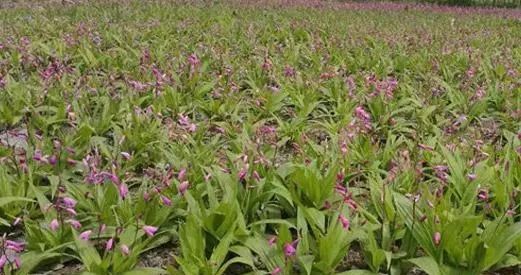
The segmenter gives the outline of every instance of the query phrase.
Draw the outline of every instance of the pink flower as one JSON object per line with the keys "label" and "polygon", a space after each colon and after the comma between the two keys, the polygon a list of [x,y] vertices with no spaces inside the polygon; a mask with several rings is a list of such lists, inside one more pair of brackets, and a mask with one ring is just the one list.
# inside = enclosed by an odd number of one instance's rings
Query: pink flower
{"label": "pink flower", "polygon": [[296,255],[296,245],[298,244],[298,240],[293,241],[295,242],[290,243],[286,243],[283,248],[285,256],[288,257],[290,257]]}
{"label": "pink flower", "polygon": [[294,77],[296,74],[295,69],[290,66],[287,65],[284,69],[284,76],[287,77]]}
{"label": "pink flower", "polygon": [[189,186],[189,182],[187,181],[183,181],[183,182],[179,184],[178,189],[179,194],[184,195],[187,190],[188,190]]}
{"label": "pink flower", "polygon": [[49,157],[48,160],[49,164],[53,165],[53,166],[57,164],[58,159],[56,155],[53,155]]}
{"label": "pink flower", "polygon": [[90,236],[92,232],[91,230],[87,230],[83,232],[79,235],[79,238],[86,241],[90,239]]}
{"label": "pink flower", "polygon": [[340,194],[341,196],[345,196],[347,193],[347,189],[346,187],[342,185],[337,183],[335,186],[335,188],[336,192]]}
{"label": "pink flower", "polygon": [[116,184],[120,184],[120,180],[118,176],[114,173],[110,174],[109,173],[109,178],[112,182]]}
{"label": "pink flower", "polygon": [[21,261],[19,257],[15,257],[14,262],[14,269],[19,269],[21,266]]}
{"label": "pink flower", "polygon": [[343,141],[341,144],[340,151],[341,149],[342,154],[345,154],[343,155],[347,154],[348,150],[348,146],[346,141]]}
{"label": "pink flower", "polygon": [[330,202],[326,200],[324,203],[323,208],[327,210],[331,208],[332,206]]}
{"label": "pink flower", "polygon": [[7,261],[7,258],[5,254],[1,256],[0,259],[0,270],[2,270]]}
{"label": "pink flower", "polygon": [[271,273],[271,275],[278,275],[282,273],[282,269],[280,267],[276,267]]}
{"label": "pink flower", "polygon": [[6,249],[9,249],[14,251],[18,253],[23,251],[24,249],[24,244],[20,242],[10,241],[12,240],[7,240],[6,239],[5,244]]}
{"label": "pink flower", "polygon": [[356,117],[364,121],[369,121],[371,118],[370,114],[363,108],[363,107],[360,106],[356,107],[355,112]]}
{"label": "pink flower", "polygon": [[187,61],[188,59],[188,62],[192,68],[200,64],[200,60],[199,59],[195,53],[192,53],[192,54],[188,56]]}
{"label": "pink flower", "polygon": [[2,89],[6,86],[6,82],[5,78],[1,75],[0,76],[0,89]]}
{"label": "pink flower", "polygon": [[108,251],[112,250],[114,242],[114,240],[115,239],[111,238],[107,241],[105,248],[106,251]]}
{"label": "pink flower", "polygon": [[255,171],[257,170],[253,171],[252,176],[252,178],[256,180],[256,181],[260,181],[261,179],[261,178],[257,171]]}
{"label": "pink flower", "polygon": [[124,244],[123,243],[120,247],[120,249],[123,255],[128,256],[130,251],[128,246]]}
{"label": "pink flower", "polygon": [[472,173],[469,173],[467,176],[470,181],[472,181],[476,179],[477,177],[477,175]]}
{"label": "pink flower", "polygon": [[435,232],[433,237],[433,241],[436,246],[440,246],[439,245],[441,241],[441,233],[439,232]]}
{"label": "pink flower", "polygon": [[157,227],[145,225],[144,227],[143,225],[143,229],[146,234],[150,237],[155,236],[153,235],[157,232],[158,228]]}
{"label": "pink flower", "polygon": [[75,216],[77,215],[76,211],[72,208],[65,208],[65,212],[66,211],[72,215]]}
{"label": "pink flower", "polygon": [[270,246],[276,245],[275,244],[277,240],[277,237],[275,236],[272,237],[269,239],[268,240],[269,247]]}
{"label": "pink flower", "polygon": [[120,183],[122,184],[119,184],[118,188],[120,197],[123,199],[125,199],[127,197],[128,193],[129,192],[128,187],[125,183]]}
{"label": "pink flower", "polygon": [[167,206],[171,206],[172,205],[172,201],[167,197],[163,195],[159,196],[161,197],[161,200],[163,204]]}
{"label": "pink flower", "polygon": [[197,130],[197,125],[193,123],[191,123],[188,127],[188,131],[193,133],[194,132]]}
{"label": "pink flower", "polygon": [[270,59],[266,57],[264,60],[263,64],[262,65],[262,69],[265,71],[270,71],[272,67],[272,63]]}
{"label": "pink flower", "polygon": [[348,219],[342,214],[340,214],[338,218],[341,223],[342,223],[342,227],[347,230],[349,230],[350,226],[350,222],[349,219]]}
{"label": "pink flower", "polygon": [[245,167],[244,167],[240,170],[238,174],[239,180],[239,181],[243,181],[246,177],[248,172],[248,166],[246,163]]}
{"label": "pink flower", "polygon": [[418,147],[420,147],[420,149],[428,151],[433,151],[434,149],[433,147],[425,144],[418,144]]}
{"label": "pink flower", "polygon": [[479,200],[483,201],[487,201],[489,197],[488,190],[484,189],[480,189],[482,190],[479,190],[478,196]]}
{"label": "pink flower", "polygon": [[106,225],[105,224],[101,224],[99,228],[99,234],[104,233],[106,229]]}
{"label": "pink flower", "polygon": [[76,200],[73,199],[69,197],[66,197],[62,198],[63,205],[67,208],[73,208],[75,207],[77,203]]}
{"label": "pink flower", "polygon": [[177,177],[179,181],[184,181],[186,178],[186,172],[187,172],[186,168],[184,168],[180,170],[178,174],[178,177]]}
{"label": "pink flower", "polygon": [[50,222],[49,227],[52,231],[57,231],[57,230],[59,227],[59,223],[57,219],[54,219]]}
{"label": "pink flower", "polygon": [[12,225],[15,226],[19,224],[22,220],[20,217],[17,217],[14,221]]}
{"label": "pink flower", "polygon": [[144,192],[143,194],[143,198],[145,201],[149,201],[150,199],[150,194],[148,192]]}
{"label": "pink flower", "polygon": [[133,88],[134,90],[138,91],[142,91],[146,89],[148,85],[139,81],[133,80],[129,80],[128,82],[129,86]]}
{"label": "pink flower", "polygon": [[43,160],[44,158],[42,154],[41,150],[37,150],[39,149],[35,150],[33,157],[33,161],[34,160],[39,162]]}
{"label": "pink flower", "polygon": [[350,97],[354,96],[354,93],[356,88],[356,84],[352,75],[350,75],[350,76],[346,78],[345,82],[348,89],[348,94]]}
{"label": "pink flower", "polygon": [[121,154],[123,158],[123,159],[128,160],[132,159],[131,158],[131,155],[127,152],[121,152]]}
{"label": "pink flower", "polygon": [[78,229],[81,228],[82,225],[81,224],[79,221],[72,219],[70,219],[66,221],[67,223],[71,224],[71,225],[74,229]]}

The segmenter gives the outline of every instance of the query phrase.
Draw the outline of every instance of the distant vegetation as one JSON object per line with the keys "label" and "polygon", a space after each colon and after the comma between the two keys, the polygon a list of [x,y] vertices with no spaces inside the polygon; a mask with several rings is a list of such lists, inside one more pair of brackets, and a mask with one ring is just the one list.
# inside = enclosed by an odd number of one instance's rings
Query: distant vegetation
{"label": "distant vegetation", "polygon": [[0,10],[0,274],[43,274],[128,275],[155,274],[220,275],[229,274],[274,275],[338,275],[419,274],[420,270],[430,275],[475,275],[493,271],[502,274],[521,274],[521,29],[519,9],[453,7],[385,2],[348,3],[317,1],[281,1],[269,4],[246,0],[236,4],[191,3],[187,4],[109,1]]}

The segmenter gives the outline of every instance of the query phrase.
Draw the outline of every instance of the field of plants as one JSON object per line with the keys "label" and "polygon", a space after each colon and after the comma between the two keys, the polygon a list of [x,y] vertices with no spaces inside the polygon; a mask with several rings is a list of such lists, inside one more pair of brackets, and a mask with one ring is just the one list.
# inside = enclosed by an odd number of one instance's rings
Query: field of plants
{"label": "field of plants", "polygon": [[521,274],[521,10],[477,9],[389,3],[326,3],[314,1],[257,3],[245,1],[232,3],[96,1],[77,5],[61,4],[0,9],[0,274],[220,274],[323,275],[417,274],[440,275]]}

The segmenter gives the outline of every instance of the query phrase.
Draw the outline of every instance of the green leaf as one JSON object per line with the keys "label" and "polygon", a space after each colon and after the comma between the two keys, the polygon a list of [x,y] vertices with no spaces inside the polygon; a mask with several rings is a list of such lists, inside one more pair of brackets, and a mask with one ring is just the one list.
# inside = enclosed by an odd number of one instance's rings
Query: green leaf
{"label": "green leaf", "polygon": [[15,202],[23,202],[21,201],[28,202],[36,202],[33,200],[28,198],[22,197],[1,197],[0,200],[0,207],[2,207],[10,203]]}
{"label": "green leaf", "polygon": [[73,232],[75,239],[76,252],[78,253],[82,261],[87,270],[91,271],[96,270],[96,269],[102,262],[102,260],[100,256],[94,247],[90,245],[85,241],[82,240],[78,238],[77,234],[74,230]]}
{"label": "green leaf", "polygon": [[234,228],[230,228],[230,231],[220,240],[218,245],[217,246],[214,250],[210,258],[210,262],[214,266],[214,270],[217,271],[218,269],[222,264],[228,254],[229,249],[230,245],[234,238]]}
{"label": "green leaf", "polygon": [[153,275],[166,274],[168,273],[164,270],[159,268],[144,267],[142,268],[137,268],[131,271],[124,272],[123,275],[143,275],[148,274]]}
{"label": "green leaf", "polygon": [[310,275],[312,270],[313,262],[315,258],[314,256],[310,255],[302,255],[304,256],[299,256],[298,259],[299,262],[306,272],[307,275]]}
{"label": "green leaf", "polygon": [[416,265],[417,266],[429,275],[441,275],[439,266],[435,260],[431,257],[421,257],[417,258],[409,259],[408,261]]}
{"label": "green leaf", "polygon": [[509,226],[492,234],[492,238],[486,241],[488,248],[486,251],[485,261],[482,263],[481,270],[487,270],[495,264],[501,261],[501,260],[512,247],[517,240],[521,237],[521,223],[517,223]]}
{"label": "green leaf", "polygon": [[379,274],[368,270],[350,270],[340,273],[335,274],[338,275],[377,275]]}
{"label": "green leaf", "polygon": [[255,222],[254,222],[248,225],[248,227],[252,227],[256,225],[269,224],[282,224],[286,225],[291,228],[297,228],[294,224],[286,220],[280,219],[266,219]]}
{"label": "green leaf", "polygon": [[63,254],[51,252],[39,252],[31,251],[26,253],[25,253],[20,257],[21,259],[22,264],[23,263],[18,271],[19,274],[28,274],[35,268],[43,261],[49,259],[57,257],[59,257]]}

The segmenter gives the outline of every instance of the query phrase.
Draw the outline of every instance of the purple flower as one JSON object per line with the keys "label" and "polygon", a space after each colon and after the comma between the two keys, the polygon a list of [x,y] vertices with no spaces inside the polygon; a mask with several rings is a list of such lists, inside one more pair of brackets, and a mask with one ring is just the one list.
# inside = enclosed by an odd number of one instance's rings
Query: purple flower
{"label": "purple flower", "polygon": [[144,201],[149,201],[150,199],[150,194],[149,193],[145,191],[143,194],[143,197]]}
{"label": "purple flower", "polygon": [[356,87],[356,85],[354,79],[355,78],[351,75],[348,77],[347,77],[345,82],[348,89],[348,95],[353,98]]}
{"label": "purple flower", "polygon": [[65,212],[66,211],[72,215],[75,216],[77,215],[76,211],[72,208],[65,208]]}
{"label": "purple flower", "polygon": [[146,89],[148,85],[145,83],[144,83],[137,81],[133,80],[129,80],[128,83],[130,87],[137,91],[142,91]]}
{"label": "purple flower", "polygon": [[295,77],[296,73],[294,68],[290,66],[287,65],[284,69],[284,76],[287,77]]}
{"label": "purple flower", "polygon": [[275,245],[275,244],[277,240],[277,236],[274,236],[270,238],[269,237],[268,242],[269,246],[271,246]]}
{"label": "purple flower", "polygon": [[19,257],[15,257],[14,262],[14,269],[19,269],[21,266],[21,261]]}
{"label": "purple flower", "polygon": [[248,165],[247,165],[241,169],[238,174],[239,181],[243,181],[246,177],[248,172]]}
{"label": "purple flower", "polygon": [[177,177],[179,181],[184,181],[186,178],[186,172],[187,172],[186,168],[182,168],[179,172]]}
{"label": "purple flower", "polygon": [[486,189],[480,189],[478,195],[479,200],[483,201],[487,201],[489,197],[488,190]]}
{"label": "purple flower", "polygon": [[92,230],[87,230],[83,232],[79,235],[79,238],[86,241],[90,239],[90,236],[92,232]]}
{"label": "purple flower", "polygon": [[51,155],[48,159],[49,164],[53,165],[53,166],[57,164],[58,159],[56,155]]}
{"label": "purple flower", "polygon": [[64,197],[63,199],[62,197],[62,202],[65,207],[68,208],[73,208],[75,207],[77,203],[76,200],[73,199],[69,197]]}
{"label": "purple flower", "polygon": [[81,224],[79,221],[72,219],[70,219],[65,222],[69,223],[74,229],[78,229],[81,228],[82,225]]}
{"label": "purple flower", "polygon": [[153,235],[157,232],[158,228],[157,227],[145,225],[144,227],[143,225],[143,229],[146,234],[150,237],[155,236]]}
{"label": "purple flower", "polygon": [[188,190],[189,186],[189,182],[188,181],[184,181],[179,184],[178,189],[179,194],[184,195],[187,190]]}
{"label": "purple flower", "polygon": [[188,126],[190,124],[190,120],[187,115],[186,117],[184,114],[179,114],[179,116],[178,123],[183,126]]}
{"label": "purple flower", "polygon": [[171,206],[172,205],[172,201],[167,197],[163,195],[160,196],[160,197],[163,204],[167,206]]}
{"label": "purple flower", "polygon": [[1,75],[0,76],[0,89],[2,89],[6,86],[6,82],[5,78]]}
{"label": "purple flower", "polygon": [[106,225],[105,224],[101,224],[99,228],[99,234],[104,233],[106,229]]}
{"label": "purple flower", "polygon": [[123,255],[128,256],[130,251],[129,247],[127,245],[123,244],[120,247],[120,249]]}
{"label": "purple flower", "polygon": [[43,156],[42,151],[38,149],[36,150],[35,151],[33,156],[33,160],[40,162],[44,159]]}
{"label": "purple flower", "polygon": [[120,183],[122,184],[119,184],[118,188],[120,197],[123,199],[125,199],[127,197],[128,193],[129,192],[128,187],[125,183]]}
{"label": "purple flower", "polygon": [[342,214],[340,214],[338,218],[341,223],[342,223],[342,227],[347,230],[349,230],[350,226],[350,222],[349,219],[348,219]]}
{"label": "purple flower", "polygon": [[0,259],[0,270],[2,270],[5,265],[7,261],[7,258],[5,254],[1,256]]}
{"label": "purple flower", "polygon": [[296,255],[296,247],[298,243],[298,240],[296,240],[291,243],[286,243],[283,248],[285,256],[288,257],[290,257]]}
{"label": "purple flower", "polygon": [[441,233],[439,232],[435,232],[433,236],[433,241],[436,246],[440,246],[439,245],[441,241]]}
{"label": "purple flower", "polygon": [[132,159],[131,158],[131,157],[130,153],[126,152],[121,152],[121,154],[123,158],[123,159],[128,160]]}
{"label": "purple flower", "polygon": [[274,275],[278,275],[282,273],[282,269],[279,267],[277,267],[269,274]]}
{"label": "purple flower", "polygon": [[6,240],[5,243],[5,248],[8,249],[9,249],[18,253],[22,252],[24,249],[24,243],[12,241],[10,240]]}
{"label": "purple flower", "polygon": [[200,64],[200,60],[199,59],[195,53],[192,53],[192,54],[188,56],[187,61],[188,59],[188,62],[192,68]]}
{"label": "purple flower", "polygon": [[115,184],[120,184],[120,180],[118,176],[114,173],[112,173],[108,175],[109,179]]}
{"label": "purple flower", "polygon": [[105,251],[109,251],[112,250],[114,242],[114,240],[115,239],[111,238],[106,242]]}
{"label": "purple flower", "polygon": [[272,67],[272,63],[270,59],[266,57],[264,60],[263,64],[262,65],[262,69],[265,71],[270,71]]}
{"label": "purple flower", "polygon": [[57,219],[54,219],[50,222],[49,227],[52,231],[57,231],[57,230],[59,227],[59,223]]}
{"label": "purple flower", "polygon": [[53,140],[53,145],[54,149],[58,151],[60,150],[62,145],[60,141],[58,140]]}
{"label": "purple flower", "polygon": [[371,118],[370,114],[362,107],[361,106],[357,106],[355,110],[355,116],[360,119],[364,121],[369,121]]}

